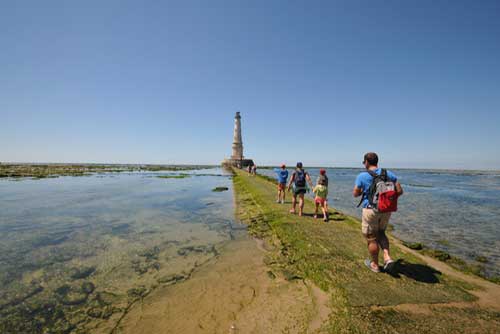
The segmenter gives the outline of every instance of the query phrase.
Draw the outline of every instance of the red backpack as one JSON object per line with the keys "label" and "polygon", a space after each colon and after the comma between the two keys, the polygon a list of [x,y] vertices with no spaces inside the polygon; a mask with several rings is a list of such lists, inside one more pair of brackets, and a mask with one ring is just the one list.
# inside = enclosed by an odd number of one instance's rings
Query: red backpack
{"label": "red backpack", "polygon": [[397,202],[399,196],[396,189],[396,183],[388,179],[387,172],[385,169],[382,169],[380,175],[368,169],[368,173],[372,176],[373,180],[368,192],[367,198],[370,206],[374,211],[383,213],[388,212],[393,212],[397,211]]}

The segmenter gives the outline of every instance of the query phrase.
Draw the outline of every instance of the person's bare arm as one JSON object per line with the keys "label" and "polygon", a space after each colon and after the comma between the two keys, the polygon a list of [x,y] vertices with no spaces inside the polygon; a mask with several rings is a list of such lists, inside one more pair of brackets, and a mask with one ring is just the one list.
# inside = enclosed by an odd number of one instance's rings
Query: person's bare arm
{"label": "person's bare arm", "polygon": [[396,182],[396,191],[398,195],[399,196],[403,195],[404,192],[402,187],[400,183],[398,182]]}
{"label": "person's bare arm", "polygon": [[309,184],[311,189],[315,188],[314,187],[311,179],[308,173],[306,175],[306,179]]}
{"label": "person's bare arm", "polygon": [[291,176],[287,187],[287,191],[290,191],[291,186],[293,181],[294,181],[295,175],[296,174],[292,174],[292,176]]}
{"label": "person's bare arm", "polygon": [[358,197],[362,195],[363,193],[362,189],[357,187],[356,185],[353,190],[353,197]]}

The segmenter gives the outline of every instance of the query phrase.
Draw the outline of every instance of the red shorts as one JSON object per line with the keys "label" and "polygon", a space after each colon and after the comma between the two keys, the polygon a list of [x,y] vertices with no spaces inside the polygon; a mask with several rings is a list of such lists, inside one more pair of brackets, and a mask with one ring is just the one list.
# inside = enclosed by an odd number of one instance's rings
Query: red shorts
{"label": "red shorts", "polygon": [[284,191],[286,187],[286,183],[278,183],[278,190],[282,190]]}
{"label": "red shorts", "polygon": [[327,199],[325,198],[316,197],[315,199],[315,203],[323,206],[327,201]]}

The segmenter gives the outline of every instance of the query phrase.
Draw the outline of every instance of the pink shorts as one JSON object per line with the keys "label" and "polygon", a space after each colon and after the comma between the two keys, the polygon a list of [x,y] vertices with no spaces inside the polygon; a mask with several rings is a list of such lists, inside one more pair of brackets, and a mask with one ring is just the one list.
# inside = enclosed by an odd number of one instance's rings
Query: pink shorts
{"label": "pink shorts", "polygon": [[325,198],[316,197],[315,199],[315,203],[318,204],[322,205],[323,206],[327,201],[327,199]]}

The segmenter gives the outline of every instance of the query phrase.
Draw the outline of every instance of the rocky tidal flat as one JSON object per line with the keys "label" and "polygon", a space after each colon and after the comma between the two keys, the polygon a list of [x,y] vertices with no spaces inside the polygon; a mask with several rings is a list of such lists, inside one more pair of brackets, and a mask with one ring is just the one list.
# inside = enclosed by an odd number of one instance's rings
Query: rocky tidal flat
{"label": "rocky tidal flat", "polygon": [[0,178],[33,178],[37,179],[48,178],[53,178],[61,176],[87,176],[96,173],[111,173],[134,172],[150,172],[173,171],[182,171],[195,170],[207,168],[211,168],[214,166],[209,166],[201,165],[197,166],[191,165],[138,165],[116,164],[13,164],[5,163],[0,165]]}

